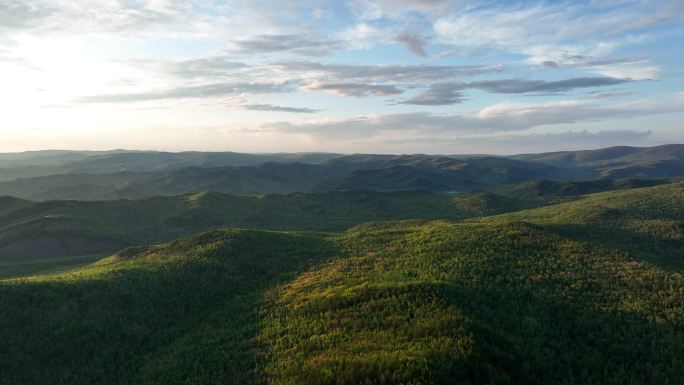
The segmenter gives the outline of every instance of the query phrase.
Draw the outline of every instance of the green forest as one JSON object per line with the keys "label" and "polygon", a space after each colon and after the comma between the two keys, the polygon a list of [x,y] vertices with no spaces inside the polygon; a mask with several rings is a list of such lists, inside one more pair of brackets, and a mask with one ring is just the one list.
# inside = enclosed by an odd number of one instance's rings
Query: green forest
{"label": "green forest", "polygon": [[[292,230],[283,224],[269,230],[219,228],[148,246],[133,246],[107,256],[58,257],[35,260],[47,273],[6,270],[0,284],[0,384],[557,384],[679,384],[684,372],[684,182],[657,182],[647,187],[622,186],[591,194],[568,195],[528,209],[481,217],[468,210],[463,196],[448,199],[449,210],[441,210],[434,195],[418,195],[410,207],[400,203],[382,207],[395,214],[380,217],[381,221],[348,220],[322,225],[318,231],[292,218]],[[12,200],[2,217],[36,209],[36,204]],[[190,196],[183,201],[209,199],[205,196]]]}

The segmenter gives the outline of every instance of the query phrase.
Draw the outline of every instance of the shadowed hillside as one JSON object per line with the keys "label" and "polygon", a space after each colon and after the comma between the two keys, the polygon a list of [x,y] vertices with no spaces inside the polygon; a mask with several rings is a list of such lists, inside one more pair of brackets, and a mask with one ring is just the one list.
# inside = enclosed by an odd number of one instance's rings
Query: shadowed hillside
{"label": "shadowed hillside", "polygon": [[194,232],[223,227],[234,227],[279,230],[302,230],[341,231],[363,222],[409,219],[455,219],[523,210],[577,199],[592,192],[663,184],[669,180],[605,180],[586,182],[556,182],[541,180],[527,182],[507,188],[450,197],[421,190],[382,192],[352,190],[320,193],[303,193],[239,196],[210,192],[168,197],[156,197],[141,199],[92,202],[82,201],[63,201],[35,202],[6,197],[0,199],[0,260],[26,262],[48,258],[107,253],[128,246],[166,241]]}
{"label": "shadowed hillside", "polygon": [[671,183],[673,179],[626,179],[618,180],[602,179],[587,181],[569,182],[545,180],[532,180],[508,187],[497,188],[481,192],[469,193],[458,195],[454,198],[455,205],[475,216],[491,215],[534,208],[577,199],[584,195],[607,191],[628,189],[661,185]]}
{"label": "shadowed hillside", "polygon": [[323,193],[296,193],[281,195],[236,196],[217,193],[201,193],[170,197],[156,197],[143,199],[94,202],[72,201],[31,202],[10,198],[0,198],[0,260],[21,260],[103,253],[129,246],[167,241],[190,233],[221,227],[232,227],[268,229],[340,231],[357,224],[375,220],[460,218],[467,214],[452,204],[449,197],[422,191],[377,192],[371,191],[340,191]]}

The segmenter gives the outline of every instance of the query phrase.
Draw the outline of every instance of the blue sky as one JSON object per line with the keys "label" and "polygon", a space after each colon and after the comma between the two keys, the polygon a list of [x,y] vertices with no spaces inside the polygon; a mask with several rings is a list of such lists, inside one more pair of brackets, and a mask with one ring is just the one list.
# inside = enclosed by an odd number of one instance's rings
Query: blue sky
{"label": "blue sky", "polygon": [[70,149],[133,149],[238,151],[250,152],[313,151],[396,153],[514,153],[684,142],[684,69],[684,3],[680,0],[496,1],[398,0],[355,1],[68,0],[5,0],[0,3],[0,98],[3,108],[1,152],[51,148]]}

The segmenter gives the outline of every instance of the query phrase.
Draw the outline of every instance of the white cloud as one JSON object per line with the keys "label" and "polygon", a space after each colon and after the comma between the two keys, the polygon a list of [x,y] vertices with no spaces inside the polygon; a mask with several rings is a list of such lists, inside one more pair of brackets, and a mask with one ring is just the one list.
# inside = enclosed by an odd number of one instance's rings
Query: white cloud
{"label": "white cloud", "polygon": [[634,62],[636,63],[624,63],[600,65],[593,66],[597,72],[606,76],[620,78],[626,78],[636,80],[655,80],[660,78],[662,70],[659,67],[642,62],[642,63]]}
{"label": "white cloud", "polygon": [[467,1],[453,0],[353,0],[349,5],[358,18],[364,20],[376,20],[384,17],[395,18],[403,18],[408,14],[414,12],[423,14],[429,17],[441,14],[447,11],[460,9],[466,5]]}
{"label": "white cloud", "polygon": [[[527,55],[531,63],[561,63],[563,57],[583,57],[604,58],[623,46],[642,42],[643,37],[635,36],[617,37],[619,32],[644,28],[657,23],[681,19],[684,11],[681,1],[664,0],[660,2],[650,1],[626,1],[620,6],[606,6],[596,1],[593,8],[578,2],[541,2],[528,6],[517,3],[496,7],[478,7],[444,16],[435,21],[434,30],[438,40],[451,46],[481,49],[482,47]],[[586,67],[606,76],[631,78],[637,80],[658,78],[659,69],[644,58],[636,62]],[[584,66],[579,60],[573,64],[578,67]]]}
{"label": "white cloud", "polygon": [[371,47],[379,41],[385,41],[390,40],[391,31],[376,28],[366,23],[361,23],[343,31],[338,35],[341,40],[345,41],[348,47],[356,49],[366,49]]}

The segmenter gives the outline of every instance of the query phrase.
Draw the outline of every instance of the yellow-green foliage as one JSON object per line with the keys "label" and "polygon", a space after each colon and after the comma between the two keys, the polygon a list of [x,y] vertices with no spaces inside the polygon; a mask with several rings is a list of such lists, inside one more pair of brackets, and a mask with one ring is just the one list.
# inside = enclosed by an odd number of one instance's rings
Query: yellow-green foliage
{"label": "yellow-green foliage", "polygon": [[[675,383],[684,372],[684,313],[684,279],[680,273],[668,271],[632,257],[626,249],[601,250],[589,244],[552,234],[535,225],[517,222],[463,224],[438,222],[410,227],[388,228],[348,234],[340,241],[354,257],[335,260],[302,274],[296,280],[271,292],[260,337],[271,358],[265,371],[272,384],[440,383],[621,384]],[[367,237],[382,239],[381,243],[365,243]]]}

